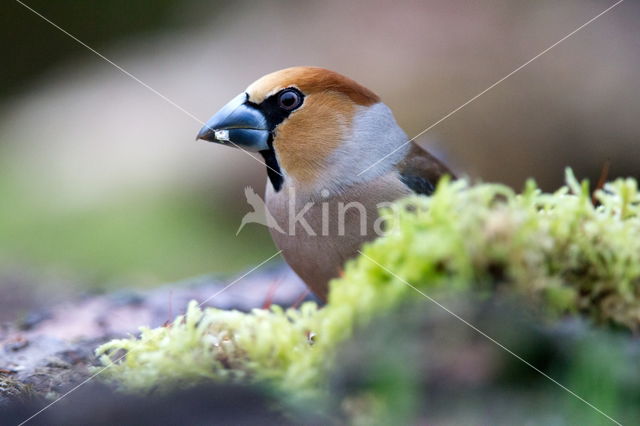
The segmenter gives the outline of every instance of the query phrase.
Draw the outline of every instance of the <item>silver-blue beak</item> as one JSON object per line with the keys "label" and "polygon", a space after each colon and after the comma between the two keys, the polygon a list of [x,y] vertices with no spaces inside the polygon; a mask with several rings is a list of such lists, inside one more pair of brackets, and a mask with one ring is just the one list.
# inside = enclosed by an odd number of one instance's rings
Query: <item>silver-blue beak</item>
{"label": "silver-blue beak", "polygon": [[246,103],[248,96],[246,93],[242,93],[228,103],[212,117],[208,121],[205,125],[199,132],[196,138],[197,139],[233,146],[250,151],[260,151],[269,149],[268,143],[269,135],[268,123],[261,111]]}

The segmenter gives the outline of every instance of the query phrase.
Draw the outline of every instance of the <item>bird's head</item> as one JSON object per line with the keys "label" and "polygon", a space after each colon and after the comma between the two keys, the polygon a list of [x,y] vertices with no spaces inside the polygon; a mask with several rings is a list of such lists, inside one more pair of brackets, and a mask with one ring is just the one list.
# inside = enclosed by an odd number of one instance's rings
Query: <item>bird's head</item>
{"label": "bird's head", "polygon": [[338,191],[356,182],[376,177],[388,170],[404,154],[400,150],[360,176],[360,172],[406,142],[406,136],[397,124],[391,112],[373,92],[352,80],[335,72],[317,67],[293,67],[274,72],[259,79],[215,114],[200,131],[197,138],[262,153],[268,168],[269,179],[277,192],[286,182],[300,187]]}

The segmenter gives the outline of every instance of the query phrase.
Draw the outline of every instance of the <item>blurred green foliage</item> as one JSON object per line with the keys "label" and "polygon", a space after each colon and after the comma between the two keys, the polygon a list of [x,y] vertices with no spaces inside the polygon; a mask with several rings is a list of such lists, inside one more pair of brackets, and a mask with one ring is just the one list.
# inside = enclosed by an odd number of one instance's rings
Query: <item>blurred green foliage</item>
{"label": "blurred green foliage", "polygon": [[273,251],[273,244],[265,228],[249,226],[235,237],[241,217],[233,215],[224,207],[217,206],[215,197],[195,193],[177,194],[170,191],[147,192],[143,194],[129,193],[84,207],[61,208],[54,194],[43,194],[26,185],[17,168],[5,163],[0,165],[0,267],[22,266],[34,270],[58,270],[66,275],[84,277],[86,285],[100,287],[147,285],[157,284],[205,273],[232,273],[248,265],[262,260]]}

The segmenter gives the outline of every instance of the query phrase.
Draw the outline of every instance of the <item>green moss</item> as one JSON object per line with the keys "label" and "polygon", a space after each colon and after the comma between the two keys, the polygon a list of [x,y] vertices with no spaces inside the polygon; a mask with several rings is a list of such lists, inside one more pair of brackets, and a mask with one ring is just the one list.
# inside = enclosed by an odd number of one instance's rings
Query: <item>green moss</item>
{"label": "green moss", "polygon": [[[507,293],[531,299],[543,310],[555,316],[579,313],[597,323],[609,323],[635,330],[640,326],[640,197],[636,181],[630,179],[614,181],[595,193],[600,206],[594,207],[588,185],[578,183],[568,170],[566,186],[552,194],[543,193],[530,181],[521,195],[502,185],[485,184],[471,185],[465,181],[442,181],[433,197],[412,197],[398,202],[384,212],[390,228],[388,234],[365,247],[361,256],[347,264],[343,277],[332,282],[328,305],[319,310],[313,303],[304,304],[299,310],[278,308],[242,313],[208,309],[202,312],[193,301],[185,316],[177,318],[171,327],[143,329],[140,337],[110,342],[98,348],[103,364],[110,366],[102,375],[131,391],[172,387],[179,383],[191,384],[203,380],[238,381],[268,384],[301,398],[321,394],[326,376],[339,343],[350,337],[355,328],[411,298],[421,298],[416,290],[426,293],[476,290],[482,294]],[[114,363],[120,350],[128,351],[123,361]]]}
{"label": "green moss", "polygon": [[[143,328],[140,337],[109,342],[98,349],[103,364],[111,366],[102,375],[115,379],[127,389],[144,390],[156,385],[172,387],[180,383],[194,384],[204,380],[222,380],[232,382],[269,382],[280,388],[312,391],[318,384],[318,366],[323,363],[322,356],[323,348],[316,348],[311,330],[319,329],[320,316],[314,303],[307,303],[298,310],[289,309],[285,311],[275,305],[269,310],[255,310],[249,314],[236,311],[208,309],[203,312],[192,300],[185,315],[178,317],[170,326],[153,329]],[[122,362],[113,365],[112,360],[120,357],[118,350],[125,350],[127,355]],[[326,351],[328,341],[322,345]]]}
{"label": "green moss", "polygon": [[528,183],[523,193],[518,195],[507,187],[487,184],[470,186],[464,181],[444,182],[432,198],[416,197],[403,200],[386,213],[393,227],[389,235],[368,246],[363,257],[349,266],[343,283],[332,290],[331,303],[344,303],[345,298],[356,304],[365,282],[374,294],[367,294],[375,304],[380,291],[387,294],[382,303],[400,298],[406,293],[415,291],[402,284],[402,279],[423,290],[439,288],[454,289],[476,289],[487,292],[510,290],[542,302],[554,313],[582,312],[597,322],[610,322],[636,330],[640,325],[640,196],[636,180],[617,180],[595,193],[600,205],[594,208],[587,183],[579,184],[568,170],[566,186],[552,194],[541,193],[532,181]]}

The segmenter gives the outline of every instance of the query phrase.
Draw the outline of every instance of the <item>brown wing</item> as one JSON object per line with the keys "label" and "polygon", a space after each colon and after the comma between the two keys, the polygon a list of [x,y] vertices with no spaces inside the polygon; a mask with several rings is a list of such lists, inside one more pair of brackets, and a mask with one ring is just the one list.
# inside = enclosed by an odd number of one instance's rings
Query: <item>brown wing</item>
{"label": "brown wing", "polygon": [[448,175],[455,179],[455,176],[448,167],[421,147],[412,141],[410,149],[404,159],[398,163],[397,168],[400,174],[402,182],[415,192],[421,194],[430,195],[435,190],[435,186],[442,176]]}

